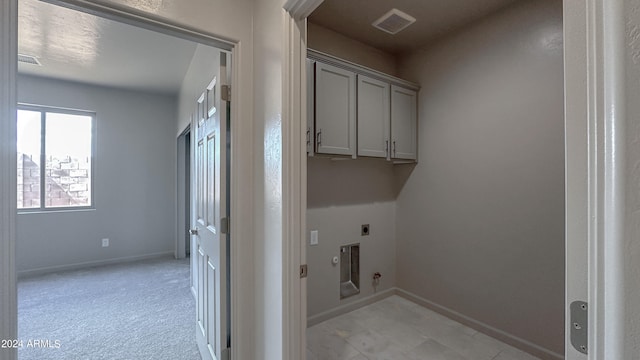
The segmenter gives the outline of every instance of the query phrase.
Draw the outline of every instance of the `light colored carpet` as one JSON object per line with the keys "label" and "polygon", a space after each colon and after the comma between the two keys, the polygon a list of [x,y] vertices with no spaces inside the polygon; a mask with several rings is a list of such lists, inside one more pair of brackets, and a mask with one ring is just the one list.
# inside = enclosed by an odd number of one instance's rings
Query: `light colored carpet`
{"label": "light colored carpet", "polygon": [[[62,272],[20,280],[18,286],[19,310],[19,339],[24,342],[18,352],[19,360],[74,359],[160,359],[181,360],[200,359],[195,339],[195,302],[189,288],[189,261],[165,258],[73,271]],[[38,347],[29,347],[29,340],[40,340]],[[40,347],[48,341],[49,347]]]}

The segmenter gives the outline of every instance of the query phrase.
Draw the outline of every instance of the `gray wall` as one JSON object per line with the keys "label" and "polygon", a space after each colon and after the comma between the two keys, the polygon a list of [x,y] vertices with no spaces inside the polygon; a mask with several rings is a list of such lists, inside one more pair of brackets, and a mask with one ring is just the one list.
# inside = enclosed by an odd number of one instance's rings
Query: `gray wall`
{"label": "gray wall", "polygon": [[389,53],[365,44],[319,25],[309,22],[307,39],[309,48],[329,54],[348,61],[380,71],[387,74],[396,75],[397,71],[397,60],[395,56]]}
{"label": "gray wall", "polygon": [[[308,196],[307,229],[319,231],[319,244],[313,246],[309,245],[309,232],[307,232],[307,263],[309,268],[308,283],[308,316],[312,317],[358,301],[373,295],[375,290],[379,292],[394,287],[396,283],[395,228],[395,201],[397,194],[393,165],[381,159],[333,160],[321,157],[313,157],[308,160]],[[339,266],[331,263],[332,258],[339,255],[340,246],[352,243],[360,243],[361,292],[357,295],[341,300],[339,290],[340,277]],[[372,279],[374,272],[379,272],[383,275],[377,288],[373,288]],[[370,236],[361,236],[361,224],[370,224]]]}
{"label": "gray wall", "polygon": [[[307,263],[309,267],[307,313],[310,318],[335,310],[339,307],[356,303],[375,294],[371,281],[374,272],[379,271],[383,276],[377,288],[378,292],[395,287],[395,200],[398,194],[396,167],[382,159],[370,159],[366,158],[333,160],[326,157],[317,156],[308,159],[308,194],[307,229],[319,231],[319,245],[310,247],[307,237]],[[374,69],[394,75],[396,71],[396,58],[392,55],[315,24],[308,23],[308,44],[310,48]],[[331,257],[339,255],[340,245],[361,242],[361,293],[341,301],[339,293],[339,267],[331,265]],[[371,224],[371,236],[360,236],[361,224]]]}
{"label": "gray wall", "polygon": [[[95,111],[97,115],[97,150],[95,159],[94,210],[19,214],[17,218],[17,269],[21,272],[44,268],[58,268],[76,264],[106,262],[118,259],[171,253],[174,247],[175,225],[175,119],[177,104],[174,96],[142,93],[25,76],[18,78],[18,98],[20,102]],[[101,248],[101,238],[110,238],[110,247]]]}
{"label": "gray wall", "polygon": [[419,162],[397,199],[397,282],[399,287],[423,298],[555,352],[563,354],[564,280],[564,186],[562,2],[554,0],[521,2],[401,60],[399,67],[402,76],[423,85],[419,97]]}
{"label": "gray wall", "polygon": [[207,45],[197,44],[196,49],[182,83],[178,98],[178,108],[176,120],[176,135],[180,135],[190,123],[192,114],[195,112],[197,100],[204,91],[218,71],[220,60],[220,50]]}
{"label": "gray wall", "polygon": [[[309,270],[308,281],[308,316],[311,317],[357,301],[394,286],[396,281],[395,274],[395,231],[394,220],[396,213],[396,205],[394,200],[369,204],[357,204],[346,206],[309,209],[307,213],[308,229],[318,231],[318,246],[307,246],[307,262]],[[340,256],[340,246],[360,242],[360,294],[340,300],[340,265],[332,265],[333,256]],[[370,236],[361,236],[361,224],[370,224]],[[377,287],[373,283],[373,275],[377,271],[383,275]]]}

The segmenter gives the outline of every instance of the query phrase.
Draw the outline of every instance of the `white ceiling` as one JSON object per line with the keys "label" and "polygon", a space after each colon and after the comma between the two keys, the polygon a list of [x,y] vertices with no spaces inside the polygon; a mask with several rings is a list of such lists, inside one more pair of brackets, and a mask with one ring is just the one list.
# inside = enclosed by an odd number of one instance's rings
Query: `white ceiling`
{"label": "white ceiling", "polygon": [[18,42],[19,54],[36,56],[43,66],[19,63],[19,73],[115,87],[167,93],[177,93],[196,48],[196,43],[124,24],[35,0],[19,0],[19,38]]}
{"label": "white ceiling", "polygon": [[[490,14],[519,0],[368,0],[325,0],[310,16],[309,21],[385,51],[394,54],[415,50],[443,35]],[[393,36],[371,26],[372,23],[392,8],[396,8],[416,18],[416,22],[397,34]]]}

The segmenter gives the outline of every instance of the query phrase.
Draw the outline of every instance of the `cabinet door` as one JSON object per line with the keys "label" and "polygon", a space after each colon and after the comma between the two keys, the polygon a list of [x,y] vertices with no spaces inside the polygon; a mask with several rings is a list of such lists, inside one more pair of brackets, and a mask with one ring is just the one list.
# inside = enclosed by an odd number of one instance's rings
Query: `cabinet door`
{"label": "cabinet door", "polygon": [[314,139],[315,131],[314,133],[315,113],[315,100],[314,102],[315,94],[315,61],[306,58],[307,89],[307,128],[306,135],[307,149],[307,153],[309,156],[313,156],[315,149],[314,147],[315,143]]}
{"label": "cabinet door", "polygon": [[417,95],[416,91],[392,85],[391,90],[391,157],[397,159],[409,159],[413,160],[417,159]]}
{"label": "cabinet door", "polygon": [[358,75],[357,102],[357,131],[358,146],[357,156],[363,156],[389,158],[390,107],[390,84],[361,75]]}
{"label": "cabinet door", "polygon": [[356,156],[356,147],[355,118],[356,88],[355,73],[329,65],[316,62],[315,93],[315,129],[316,153]]}

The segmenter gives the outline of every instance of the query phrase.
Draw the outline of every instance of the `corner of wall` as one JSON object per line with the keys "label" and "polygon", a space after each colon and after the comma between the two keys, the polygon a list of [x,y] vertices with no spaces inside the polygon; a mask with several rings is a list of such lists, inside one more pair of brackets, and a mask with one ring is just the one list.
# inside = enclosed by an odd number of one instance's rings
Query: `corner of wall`
{"label": "corner of wall", "polygon": [[312,22],[308,22],[308,44],[309,48],[370,68],[396,77],[398,73],[398,64],[396,55],[384,51],[363,43],[332,30]]}

